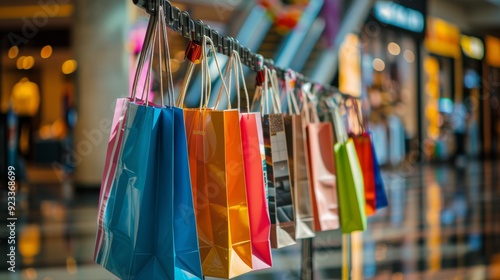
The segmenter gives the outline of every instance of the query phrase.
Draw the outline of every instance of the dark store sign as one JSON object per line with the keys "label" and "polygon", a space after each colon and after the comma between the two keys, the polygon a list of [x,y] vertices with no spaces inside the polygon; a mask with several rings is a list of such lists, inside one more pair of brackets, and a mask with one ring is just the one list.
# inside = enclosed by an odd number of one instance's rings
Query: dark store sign
{"label": "dark store sign", "polygon": [[404,6],[393,2],[381,1],[377,1],[374,7],[374,15],[380,22],[417,33],[423,33],[425,26],[425,17],[421,12]]}

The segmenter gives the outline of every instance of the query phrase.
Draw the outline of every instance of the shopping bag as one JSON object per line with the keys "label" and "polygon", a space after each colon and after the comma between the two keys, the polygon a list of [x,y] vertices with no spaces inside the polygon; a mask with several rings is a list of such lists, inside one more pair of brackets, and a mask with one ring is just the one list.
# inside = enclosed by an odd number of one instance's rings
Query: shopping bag
{"label": "shopping bag", "polygon": [[333,133],[331,124],[327,123],[314,123],[307,126],[307,138],[309,158],[309,162],[311,177],[311,189],[314,195],[313,203],[315,214],[315,231],[325,231],[339,228],[339,208],[337,195],[336,168],[334,158],[333,143]]}
{"label": "shopping bag", "polygon": [[[169,244],[173,241],[174,251],[174,273],[170,279],[203,279],[201,264],[195,217],[188,156],[186,133],[183,109],[173,107],[163,109],[162,114],[163,128],[173,124],[173,129],[163,129],[161,136],[160,141],[162,149],[160,155],[160,159],[168,159],[174,156],[173,161],[161,160],[159,162],[165,164],[159,169],[160,175],[165,170],[169,170],[172,174],[164,174],[162,178],[167,180],[161,187],[164,194],[158,193],[159,196],[169,198],[168,203],[162,203],[157,211],[162,215],[170,220],[161,224],[165,225],[161,232],[164,236],[162,242]],[[171,248],[162,253],[170,257],[172,254]],[[168,144],[172,137],[173,134],[173,145]],[[173,190],[165,188],[172,185],[174,186]]]}
{"label": "shopping bag", "polygon": [[239,117],[238,111],[219,111],[204,109],[200,111],[196,109],[184,109],[185,117],[192,185],[195,205],[200,253],[204,276],[231,278],[250,271],[252,267],[250,234],[247,201],[245,187],[244,165],[242,156]]}
{"label": "shopping bag", "polygon": [[[272,267],[272,259],[270,237],[271,224],[269,214],[267,202],[267,191],[264,179],[265,169],[265,152],[261,119],[261,114],[258,112],[250,112],[248,93],[244,78],[244,72],[238,52],[233,51],[228,62],[224,79],[231,90],[231,79],[233,71],[235,76],[238,101],[238,109],[240,109],[240,124],[242,140],[242,146],[245,174],[246,189],[247,193],[252,250],[252,268],[254,271]],[[239,80],[241,76],[247,104],[246,112],[242,113],[240,104],[241,97]]]}
{"label": "shopping bag", "polygon": [[139,77],[143,71],[144,66],[148,56],[151,56],[151,51],[153,36],[153,30],[156,30],[158,18],[154,17],[150,17],[145,38],[144,46],[140,54],[136,74],[132,88],[132,96],[129,98],[121,98],[117,99],[111,128],[112,127],[108,143],[104,169],[102,177],[99,200],[98,204],[97,227],[96,241],[94,251],[94,260],[97,261],[97,254],[102,249],[103,235],[103,225],[104,213],[108,203],[109,194],[116,174],[117,162],[121,152],[123,143],[124,129],[126,121],[127,110],[130,102],[135,101],[142,102],[136,97],[137,93]]}
{"label": "shopping bag", "polygon": [[[272,248],[281,248],[295,244],[295,216],[293,206],[293,192],[291,184],[288,160],[288,155],[283,116],[279,107],[279,102],[276,101],[278,92],[277,85],[276,73],[264,67],[263,74],[263,86],[257,86],[254,98],[254,104],[260,96],[261,102],[262,122],[266,159],[266,182],[268,190],[268,202],[271,224],[271,234],[270,236]],[[272,105],[272,111],[270,107],[270,100]],[[272,87],[268,88],[270,82]]]}
{"label": "shopping bag", "polygon": [[290,169],[291,184],[294,191],[293,196],[296,226],[296,239],[310,238],[315,236],[314,214],[313,209],[313,202],[309,185],[309,179],[306,147],[306,141],[303,130],[302,116],[298,115],[285,115],[284,120],[287,143],[287,149]]}
{"label": "shopping bag", "polygon": [[283,116],[280,114],[268,114],[263,116],[263,132],[266,155],[266,167],[269,207],[271,222],[271,244],[272,248],[280,248],[295,244],[295,225],[291,186],[288,165],[288,157],[286,143],[286,138],[284,129]]}
{"label": "shopping bag", "polygon": [[337,177],[341,219],[341,228],[343,233],[350,233],[354,231],[364,231],[366,228],[366,220],[363,184],[363,177],[357,156],[356,149],[351,138],[345,144],[337,143],[335,146],[335,158],[337,166]]}
{"label": "shopping bag", "polygon": [[376,209],[380,209],[388,206],[388,202],[384,184],[382,176],[375,149],[374,150],[373,138],[370,137],[371,141],[372,149],[373,153],[372,154],[373,158],[372,162],[373,162],[374,177],[375,187]]}
{"label": "shopping bag", "polygon": [[343,233],[350,233],[354,231],[364,231],[366,228],[366,223],[365,202],[363,176],[354,144],[353,139],[348,139],[346,131],[338,109],[330,105],[332,110],[337,142],[334,147],[335,151],[335,159],[337,175],[337,189],[339,201],[340,215],[340,226]]}
{"label": "shopping bag", "polygon": [[94,260],[96,260],[98,253],[101,249],[103,238],[103,227],[104,211],[108,202],[110,190],[115,177],[117,163],[121,150],[123,141],[124,129],[126,121],[127,110],[130,102],[130,98],[119,98],[116,102],[112,124],[112,127],[108,143],[105,162],[104,170],[101,183],[100,193],[98,205],[97,230],[94,252]]}
{"label": "shopping bag", "polygon": [[104,232],[102,248],[97,256],[97,262],[115,275],[123,279],[134,279],[149,276],[167,276],[155,266],[156,258],[156,249],[154,245],[155,237],[155,225],[158,221],[152,205],[156,205],[155,199],[158,182],[154,166],[156,161],[159,116],[160,110],[131,103],[129,107],[130,114],[127,123],[123,151],[118,163],[116,178],[111,189],[104,215],[104,222],[103,226]]}
{"label": "shopping bag", "polygon": [[[244,274],[252,270],[252,246],[250,237],[249,218],[245,181],[245,176],[240,125],[240,118],[238,110],[219,110],[202,107],[203,102],[200,102],[200,108],[190,109],[184,109],[190,169],[196,218],[201,262],[204,276],[231,278]],[[208,61],[204,55],[202,76],[202,81],[211,81],[208,70]],[[208,101],[210,93],[206,84],[202,88],[201,101]],[[203,54],[207,54],[205,42],[202,42]],[[209,38],[205,36],[204,40],[208,41],[213,49],[213,44]],[[217,65],[219,69],[218,62],[214,56]]]}
{"label": "shopping bag", "polygon": [[371,140],[370,136],[366,133],[358,136],[351,136],[358,156],[363,178],[364,186],[365,201],[366,201],[365,207],[365,211],[367,215],[373,215],[376,210],[376,198],[375,177],[374,170],[373,153]]}
{"label": "shopping bag", "polygon": [[289,114],[284,116],[284,121],[287,144],[287,148],[291,181],[293,192],[293,198],[296,227],[296,239],[310,238],[315,236],[314,227],[314,218],[313,205],[309,183],[309,177],[307,153],[307,147],[305,133],[305,128],[295,95],[293,91],[295,87],[291,73],[287,73],[285,77],[285,83]]}
{"label": "shopping bag", "polygon": [[336,175],[333,146],[333,132],[332,125],[328,122],[320,122],[317,112],[317,102],[309,89],[309,84],[303,87],[303,109],[306,121],[307,144],[310,175],[310,188],[313,195],[313,203],[315,227],[315,231],[325,231],[339,228],[339,220]]}
{"label": "shopping bag", "polygon": [[[118,157],[117,166],[103,214],[103,233],[101,245],[96,255],[96,262],[121,279],[202,279],[201,271],[189,176],[185,131],[182,110],[177,108],[159,106],[138,100],[129,104],[123,129],[122,147]],[[150,23],[161,17],[163,10],[161,6],[151,18]],[[149,83],[151,72],[149,68],[145,89]],[[134,86],[134,101],[137,86]],[[167,41],[163,32],[163,42]],[[153,52],[150,48],[144,52]],[[137,69],[141,69],[141,61]],[[173,91],[169,94],[173,98]]]}
{"label": "shopping bag", "polygon": [[272,259],[270,238],[271,224],[268,208],[267,201],[266,189],[264,181],[265,156],[264,145],[260,113],[243,113],[240,117],[244,161],[249,213],[251,234],[252,250],[252,260],[253,270],[258,270],[272,267]]}
{"label": "shopping bag", "polygon": [[365,198],[366,204],[365,210],[367,215],[373,215],[376,211],[376,194],[375,179],[373,157],[373,152],[374,152],[370,135],[366,130],[365,124],[361,117],[362,113],[358,105],[358,101],[352,98],[348,99],[350,105],[347,111],[348,113],[348,133],[354,143],[359,160],[363,176]]}

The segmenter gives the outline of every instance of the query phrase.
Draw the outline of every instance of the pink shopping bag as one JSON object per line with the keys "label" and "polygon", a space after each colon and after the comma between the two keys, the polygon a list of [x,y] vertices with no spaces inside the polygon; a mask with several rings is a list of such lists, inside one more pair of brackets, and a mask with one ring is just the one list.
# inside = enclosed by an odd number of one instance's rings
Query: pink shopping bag
{"label": "pink shopping bag", "polygon": [[98,226],[95,246],[94,255],[95,260],[102,245],[103,237],[103,225],[104,215],[109,195],[116,173],[117,162],[121,151],[122,143],[126,121],[126,117],[131,98],[119,98],[116,103],[110,136],[108,143],[107,151],[103,175],[102,177],[97,216]]}

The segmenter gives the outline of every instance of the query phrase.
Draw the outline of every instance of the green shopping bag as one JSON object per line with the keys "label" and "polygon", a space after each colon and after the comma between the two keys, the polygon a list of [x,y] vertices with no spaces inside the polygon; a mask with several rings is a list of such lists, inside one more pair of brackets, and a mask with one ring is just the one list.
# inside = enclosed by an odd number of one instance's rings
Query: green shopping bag
{"label": "green shopping bag", "polygon": [[337,189],[339,205],[340,219],[340,225],[342,233],[350,233],[356,231],[364,231],[366,228],[366,218],[363,175],[356,150],[353,140],[348,138],[346,130],[338,109],[332,102],[328,105],[331,109],[337,141],[334,146],[337,185]]}

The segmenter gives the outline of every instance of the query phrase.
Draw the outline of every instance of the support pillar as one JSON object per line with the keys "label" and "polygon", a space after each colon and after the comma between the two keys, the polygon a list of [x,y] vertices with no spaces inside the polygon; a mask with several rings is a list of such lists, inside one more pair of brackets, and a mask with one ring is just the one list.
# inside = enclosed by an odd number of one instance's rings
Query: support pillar
{"label": "support pillar", "polygon": [[75,139],[72,151],[68,158],[71,165],[75,166],[75,185],[93,187],[100,185],[113,114],[115,99],[128,96],[129,84],[128,80],[127,37],[130,24],[129,8],[131,8],[130,1],[122,0],[75,0],[73,39],[73,49],[78,65],[76,85],[78,120],[75,130]]}

